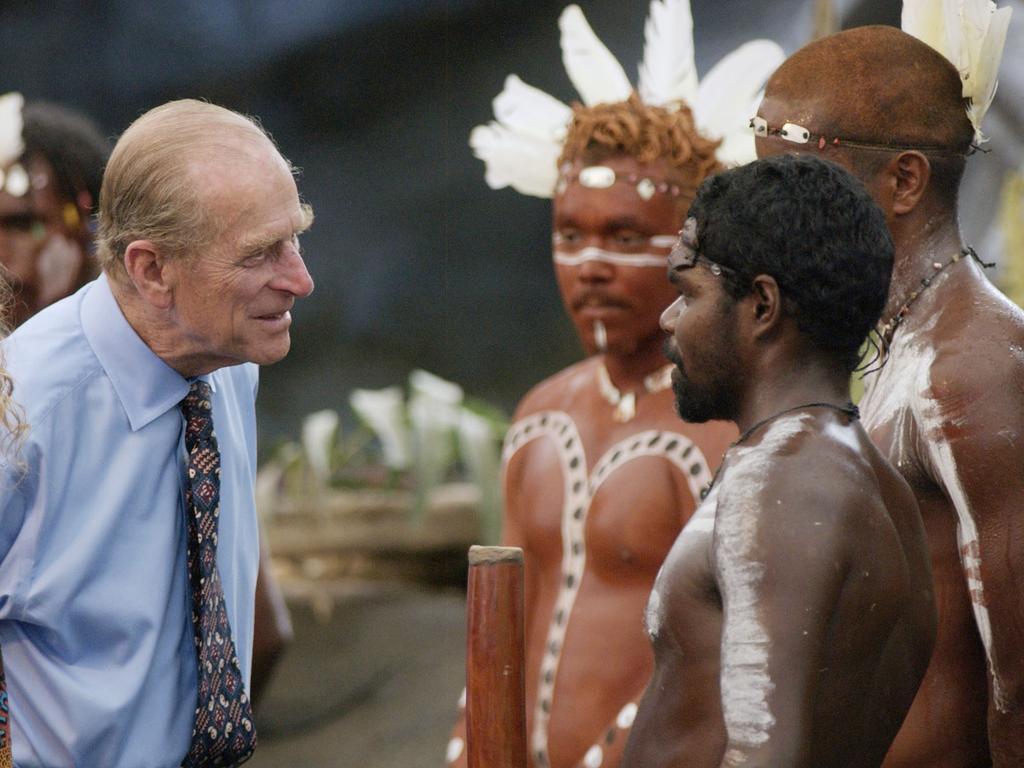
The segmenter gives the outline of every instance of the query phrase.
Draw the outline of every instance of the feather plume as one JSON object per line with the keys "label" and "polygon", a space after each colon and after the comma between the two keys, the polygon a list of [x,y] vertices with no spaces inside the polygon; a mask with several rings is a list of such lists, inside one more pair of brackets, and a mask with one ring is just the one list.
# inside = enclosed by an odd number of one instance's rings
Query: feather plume
{"label": "feather plume", "polygon": [[785,59],[785,53],[777,44],[769,40],[755,40],[744,44],[721,59],[701,80],[693,108],[697,127],[705,136],[724,140],[715,155],[726,165],[740,165],[755,159],[755,145],[749,126],[749,118],[755,114],[766,82],[774,71]]}
{"label": "feather plume", "polygon": [[24,101],[22,95],[16,92],[12,92],[0,96],[0,169],[5,167],[20,157],[24,149],[22,134],[23,125],[22,112]]}
{"label": "feather plume", "polygon": [[505,81],[504,90],[493,100],[494,116],[501,124],[525,136],[547,141],[560,141],[564,139],[566,127],[572,118],[572,111],[568,106],[541,90],[527,84],[514,75],[509,75]]}
{"label": "feather plume", "polygon": [[971,100],[966,110],[975,132],[975,142],[980,143],[986,140],[980,129],[982,121],[994,97],[997,85],[997,77],[1011,14],[1009,7],[997,10],[995,3],[990,0],[904,0],[901,24],[903,30],[929,45],[951,61],[960,73],[962,85],[962,95]]}
{"label": "feather plume", "polygon": [[538,197],[551,198],[557,181],[557,160],[562,145],[555,141],[545,141],[520,134],[494,121],[485,126],[477,126],[471,133],[469,142],[476,156],[486,163],[485,181],[493,190],[510,186],[520,193]]}
{"label": "feather plume", "polygon": [[968,108],[968,115],[976,131],[975,140],[981,143],[985,138],[981,131],[982,121],[994,98],[998,83],[998,72],[1008,30],[1012,10],[1007,6],[992,14],[981,45],[972,51],[971,70],[971,78],[974,82],[970,92],[971,103]]}
{"label": "feather plume", "polygon": [[568,75],[585,105],[623,101],[627,99],[632,91],[632,87],[621,65],[595,34],[577,5],[570,5],[564,10],[559,19],[563,60]]}
{"label": "feather plume", "polygon": [[901,28],[906,32],[916,37],[938,51],[945,53],[946,43],[945,19],[943,6],[944,0],[940,2],[933,0],[904,0],[902,9]]}
{"label": "feather plume", "polygon": [[680,101],[692,106],[697,96],[698,83],[693,40],[693,23],[689,0],[652,0],[649,15],[645,25],[645,40],[644,57],[639,69],[638,92],[645,103],[658,106],[666,106]]}

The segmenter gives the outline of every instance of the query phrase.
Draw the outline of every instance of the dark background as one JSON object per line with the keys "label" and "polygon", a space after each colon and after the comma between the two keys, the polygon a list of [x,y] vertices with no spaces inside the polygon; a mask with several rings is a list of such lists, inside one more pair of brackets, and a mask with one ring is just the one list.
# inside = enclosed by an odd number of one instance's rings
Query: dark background
{"label": "dark background", "polygon": [[[169,99],[198,96],[259,117],[301,172],[300,189],[318,216],[303,245],[318,289],[296,307],[292,355],[263,372],[259,410],[264,449],[283,434],[296,433],[301,413],[324,407],[343,407],[350,389],[401,383],[413,367],[424,367],[509,410],[529,386],[577,358],[581,352],[562,312],[550,265],[547,201],[485,187],[482,163],[473,158],[466,141],[472,127],[491,118],[491,101],[510,72],[568,102],[576,96],[561,64],[556,21],[566,0],[195,0],[160,3],[120,0],[9,2],[0,7],[0,88],[81,107],[114,138],[141,112]],[[997,103],[987,124],[998,152],[972,160],[964,216],[968,239],[984,247],[986,226],[994,208],[996,186],[1010,164],[1020,165],[1024,116],[1024,10],[1021,0],[1008,0],[1016,6]],[[771,36],[790,53],[812,36],[812,0],[693,0],[699,72],[704,72],[730,49],[752,37]],[[582,6],[593,27],[634,79],[641,55],[647,2],[630,0],[583,0]],[[834,2],[844,25],[899,21],[899,0]]]}

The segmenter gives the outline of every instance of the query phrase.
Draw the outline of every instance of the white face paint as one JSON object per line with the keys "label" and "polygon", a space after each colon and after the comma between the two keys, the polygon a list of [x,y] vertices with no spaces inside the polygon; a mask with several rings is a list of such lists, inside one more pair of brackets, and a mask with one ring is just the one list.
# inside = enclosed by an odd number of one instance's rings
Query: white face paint
{"label": "white face paint", "polygon": [[935,349],[927,340],[927,332],[933,328],[936,315],[917,328],[902,327],[896,335],[885,366],[868,382],[862,402],[865,429],[872,430],[890,424],[893,443],[889,451],[889,458],[898,468],[914,460],[915,445],[908,445],[905,436],[912,421],[916,421],[927,455],[923,457],[937,475],[934,479],[943,486],[957,514],[960,557],[968,588],[975,620],[993,679],[993,699],[997,709],[1005,713],[1009,708],[992,643],[991,623],[985,599],[977,525],[966,495],[951,446],[941,438],[943,425],[946,421],[937,402],[928,396],[932,389],[931,370],[935,357]]}
{"label": "white face paint", "polygon": [[[778,451],[814,420],[810,413],[779,417],[768,427],[759,444],[750,447],[740,446],[730,451],[727,471],[720,490],[719,509],[727,510],[726,514],[718,513],[716,521],[715,564],[724,606],[721,669],[721,693],[724,719],[730,742],[741,748],[752,748],[765,744],[776,721],[767,699],[775,686],[769,675],[770,639],[760,618],[760,588],[764,567],[757,557],[757,539],[762,516],[757,502],[767,480],[766,456]],[[743,759],[740,751],[731,750],[726,756],[726,764],[737,764]]]}
{"label": "white face paint", "polygon": [[553,257],[556,264],[566,266],[577,267],[585,263],[595,261],[603,262],[620,266],[635,267],[650,267],[666,269],[667,261],[667,255],[659,255],[647,252],[639,253],[624,253],[606,250],[592,246],[589,246],[577,251],[555,250]]}
{"label": "white face paint", "polygon": [[607,331],[603,322],[599,319],[595,319],[594,324],[594,343],[600,353],[603,354],[607,352]]}

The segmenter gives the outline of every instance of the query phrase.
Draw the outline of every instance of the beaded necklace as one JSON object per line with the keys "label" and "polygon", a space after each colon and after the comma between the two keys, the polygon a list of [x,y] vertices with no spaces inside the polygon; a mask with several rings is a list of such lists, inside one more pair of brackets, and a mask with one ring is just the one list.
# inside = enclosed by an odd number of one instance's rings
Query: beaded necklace
{"label": "beaded necklace", "polygon": [[616,422],[623,423],[630,421],[636,415],[636,401],[639,393],[655,393],[668,389],[671,385],[671,372],[674,366],[670,363],[645,377],[643,381],[643,389],[638,392],[621,392],[612,382],[603,361],[597,368],[597,380],[599,392],[606,401],[614,407],[613,418]]}
{"label": "beaded necklace", "polygon": [[939,274],[952,264],[956,263],[966,256],[970,256],[981,265],[985,267],[993,266],[982,261],[970,245],[955,254],[945,262],[933,262],[931,266],[934,271],[922,278],[918,286],[911,291],[909,295],[896,312],[884,323],[878,326],[877,333],[881,340],[883,349],[887,351],[891,345],[892,340],[896,330],[901,325],[913,304],[920,296],[934,281]]}
{"label": "beaded necklace", "polygon": [[845,414],[852,420],[859,420],[860,413],[858,407],[851,402],[844,405],[838,405],[826,402],[812,402],[786,408],[760,420],[744,431],[736,440],[732,442],[723,454],[723,459],[716,471],[711,482],[701,492],[701,499],[705,498],[714,486],[724,465],[725,457],[731,449],[743,443],[760,428],[770,422],[782,416],[799,410],[811,408],[828,408]]}

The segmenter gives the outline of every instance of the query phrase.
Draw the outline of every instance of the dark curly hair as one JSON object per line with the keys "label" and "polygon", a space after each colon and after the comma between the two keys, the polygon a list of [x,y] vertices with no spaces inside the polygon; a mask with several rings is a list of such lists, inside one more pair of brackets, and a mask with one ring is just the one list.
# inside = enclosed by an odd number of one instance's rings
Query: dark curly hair
{"label": "dark curly hair", "polygon": [[82,113],[60,105],[43,101],[28,102],[23,109],[23,123],[24,159],[38,154],[46,159],[54,170],[59,196],[68,201],[78,202],[78,194],[86,191],[91,199],[90,205],[95,209],[98,201],[104,167],[110,152],[110,144],[96,124]]}
{"label": "dark curly hair", "polygon": [[814,345],[852,371],[860,360],[859,350],[869,331],[876,325],[886,302],[892,270],[894,247],[884,216],[860,181],[836,164],[808,155],[779,155],[711,176],[703,183],[688,214],[697,220],[697,237],[700,254],[734,271],[724,273],[728,293],[736,300],[749,294],[753,279],[760,274],[772,275],[781,289],[786,311],[795,318],[798,328],[810,338]]}

